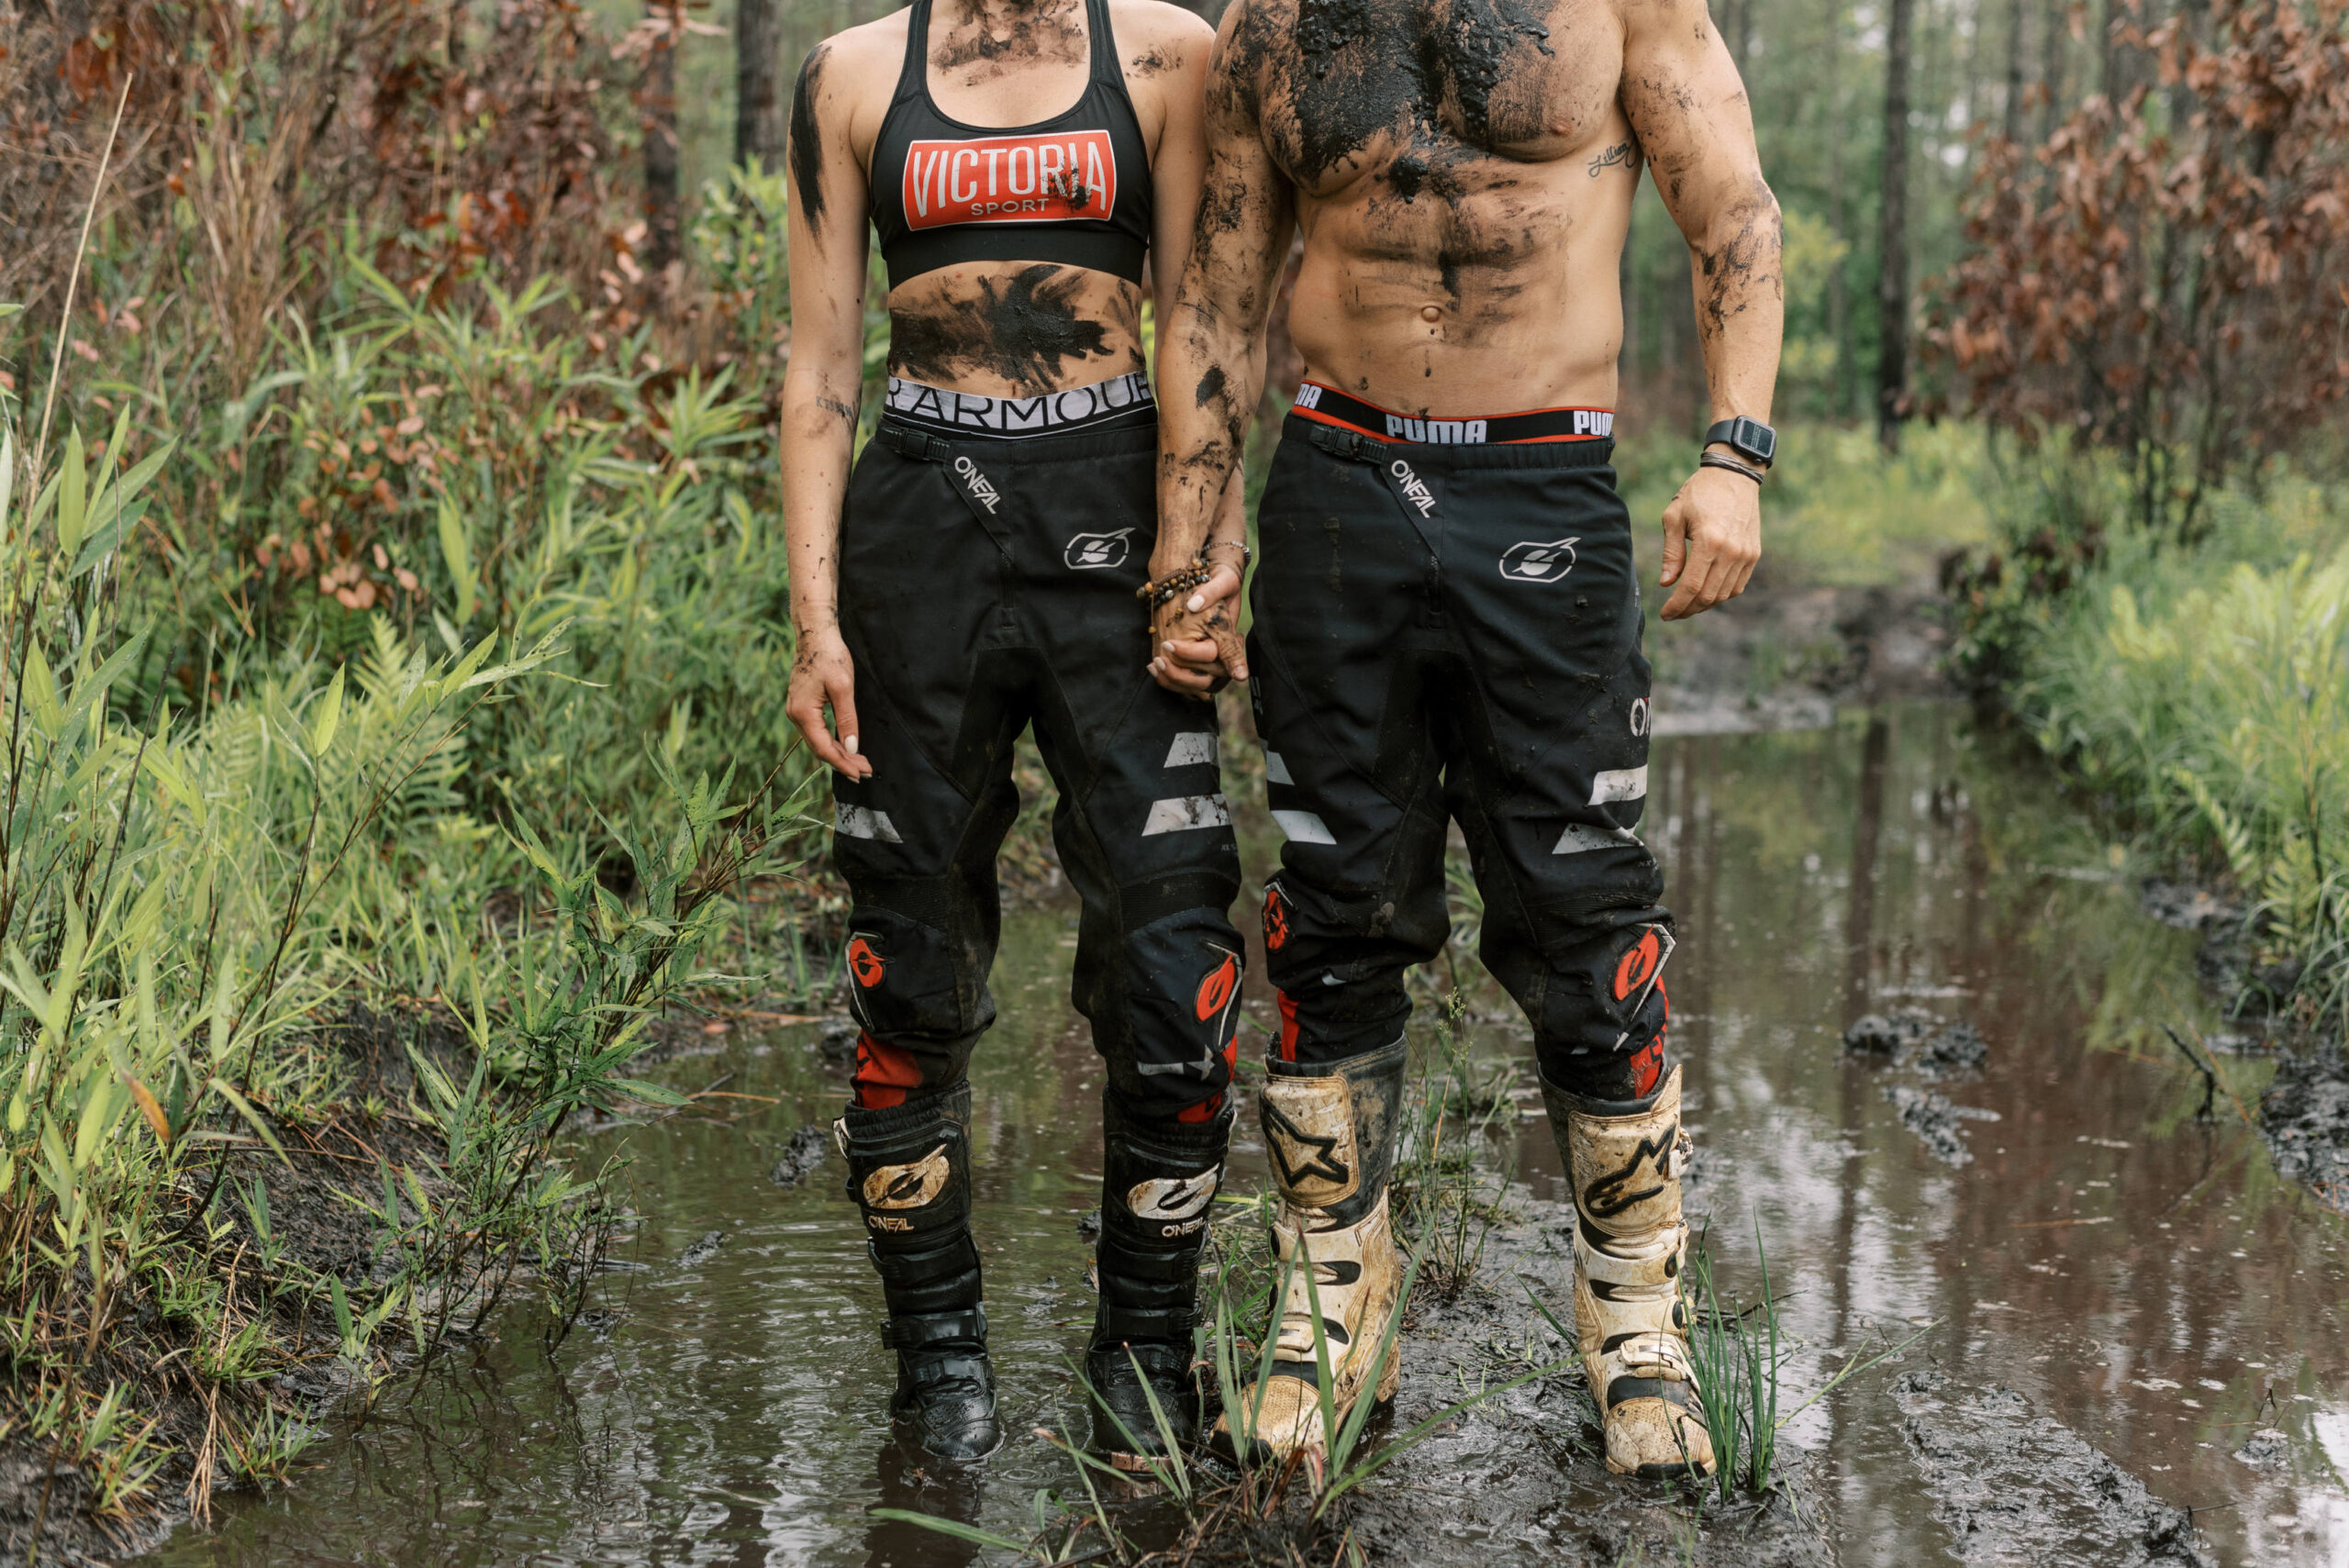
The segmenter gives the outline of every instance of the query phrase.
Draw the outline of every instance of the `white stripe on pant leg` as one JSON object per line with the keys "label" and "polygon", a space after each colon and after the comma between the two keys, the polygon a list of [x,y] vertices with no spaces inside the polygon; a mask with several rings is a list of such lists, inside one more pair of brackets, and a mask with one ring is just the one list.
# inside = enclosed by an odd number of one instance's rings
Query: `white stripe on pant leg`
{"label": "white stripe on pant leg", "polygon": [[836,831],[844,836],[895,844],[904,842],[885,812],[836,801]]}
{"label": "white stripe on pant leg", "polygon": [[1335,845],[1335,839],[1322,818],[1313,812],[1297,810],[1275,810],[1272,814],[1276,823],[1288,840],[1295,842]]}
{"label": "white stripe on pant leg", "polygon": [[1153,802],[1141,836],[1228,826],[1230,820],[1228,803],[1220,792],[1213,795],[1164,799]]}
{"label": "white stripe on pant leg", "polygon": [[1212,732],[1183,732],[1175,735],[1163,767],[1170,768],[1204,763],[1213,765],[1219,762],[1218,737]]}
{"label": "white stripe on pant leg", "polygon": [[1634,769],[1605,771],[1596,774],[1589,804],[1595,806],[1615,802],[1643,799],[1647,792],[1647,767],[1642,765]]}
{"label": "white stripe on pant leg", "polygon": [[1630,829],[1603,828],[1579,823],[1567,825],[1553,851],[1553,855],[1565,855],[1628,845],[1638,846],[1641,841]]}
{"label": "white stripe on pant leg", "polygon": [[1264,753],[1266,778],[1269,783],[1286,785],[1293,784],[1294,781],[1280,753],[1268,750]]}

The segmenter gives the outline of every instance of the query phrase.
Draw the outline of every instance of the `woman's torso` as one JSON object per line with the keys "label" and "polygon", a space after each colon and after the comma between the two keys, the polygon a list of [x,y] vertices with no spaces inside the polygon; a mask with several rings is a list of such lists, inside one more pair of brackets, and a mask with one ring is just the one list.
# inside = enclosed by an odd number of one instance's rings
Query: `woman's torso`
{"label": "woman's torso", "polygon": [[[1120,37],[1110,0],[1041,0],[985,14],[969,0],[923,0],[876,25],[871,57],[878,63],[893,33],[900,63],[885,94],[868,91],[852,129],[870,187],[870,209],[891,276],[889,373],[906,385],[1015,399],[1108,383],[1120,396],[1143,373],[1141,271],[1154,210],[1153,165],[1168,116],[1155,82],[1168,56],[1148,38]],[[1116,6],[1130,22],[1143,7]]]}

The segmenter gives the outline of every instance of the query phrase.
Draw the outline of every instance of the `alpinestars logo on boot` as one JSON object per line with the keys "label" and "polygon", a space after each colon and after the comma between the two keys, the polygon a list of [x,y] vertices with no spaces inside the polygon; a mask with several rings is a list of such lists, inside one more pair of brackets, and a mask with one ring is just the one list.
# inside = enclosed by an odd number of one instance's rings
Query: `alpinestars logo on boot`
{"label": "alpinestars logo on boot", "polygon": [[953,462],[954,472],[963,479],[973,497],[985,506],[990,515],[995,514],[1000,496],[996,489],[969,456],[958,456]]}
{"label": "alpinestars logo on boot", "polygon": [[1129,528],[1107,533],[1081,533],[1069,539],[1064,548],[1064,563],[1071,571],[1113,569],[1124,563],[1130,552],[1130,535],[1133,529]]}
{"label": "alpinestars logo on boot", "polygon": [[1262,1116],[1271,1150],[1284,1185],[1296,1189],[1310,1179],[1343,1188],[1352,1181],[1352,1172],[1336,1152],[1341,1134],[1320,1135],[1308,1131],[1281,1112],[1268,1098],[1262,1105]]}
{"label": "alpinestars logo on boot", "polygon": [[1550,583],[1564,579],[1577,561],[1574,546],[1579,541],[1579,535],[1554,541],[1521,541],[1509,547],[1498,562],[1500,573],[1507,579],[1535,583]]}

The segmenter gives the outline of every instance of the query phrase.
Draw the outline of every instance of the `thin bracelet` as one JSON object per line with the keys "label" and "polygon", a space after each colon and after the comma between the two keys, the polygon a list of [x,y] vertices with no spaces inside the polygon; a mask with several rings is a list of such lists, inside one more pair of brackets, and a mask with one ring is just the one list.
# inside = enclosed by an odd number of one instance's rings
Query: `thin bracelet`
{"label": "thin bracelet", "polygon": [[1722,469],[1742,475],[1760,486],[1765,480],[1765,472],[1734,458],[1708,450],[1700,454],[1698,466]]}
{"label": "thin bracelet", "polygon": [[1241,568],[1243,573],[1247,565],[1252,559],[1252,549],[1244,539],[1210,539],[1200,547],[1197,559],[1205,564],[1209,551],[1218,549],[1237,549],[1241,553]]}

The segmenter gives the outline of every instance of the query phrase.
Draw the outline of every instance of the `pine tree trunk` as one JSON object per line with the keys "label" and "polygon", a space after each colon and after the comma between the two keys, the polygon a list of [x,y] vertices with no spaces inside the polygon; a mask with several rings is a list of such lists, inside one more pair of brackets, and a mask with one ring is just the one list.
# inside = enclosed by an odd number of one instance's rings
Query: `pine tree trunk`
{"label": "pine tree trunk", "polygon": [[1914,0],[1890,0],[1887,44],[1887,76],[1884,117],[1879,293],[1879,341],[1877,369],[1877,415],[1879,439],[1887,451],[1898,450],[1899,420],[1907,390],[1909,292],[1907,203],[1909,174],[1909,93]]}
{"label": "pine tree trunk", "polygon": [[1829,0],[1825,68],[1830,117],[1828,199],[1830,228],[1839,252],[1826,280],[1830,331],[1836,356],[1831,395],[1833,414],[1840,418],[1852,416],[1854,384],[1847,275],[1848,217],[1845,202],[1843,150],[1846,129],[1841,76],[1844,0]]}
{"label": "pine tree trunk", "polygon": [[2021,117],[2024,88],[2024,42],[2026,14],[2025,0],[2010,0],[2008,15],[2008,27],[2003,134],[2009,142],[2019,141],[2021,135]]}
{"label": "pine tree trunk", "polygon": [[[679,255],[679,148],[677,133],[674,43],[683,32],[678,27],[654,47],[648,59],[642,106],[644,119],[643,167],[647,234],[645,259],[648,269],[656,272],[669,266]],[[670,12],[673,20],[682,18],[682,0],[651,0],[651,10]]]}
{"label": "pine tree trunk", "polygon": [[2041,72],[2045,95],[2041,106],[2039,139],[2043,144],[2053,137],[2065,94],[2065,7],[2046,2],[2043,12]]}
{"label": "pine tree trunk", "polygon": [[736,37],[737,57],[737,106],[734,154],[737,164],[747,164],[754,156],[770,173],[781,167],[785,129],[785,108],[778,78],[782,20],[778,0],[737,0]]}

